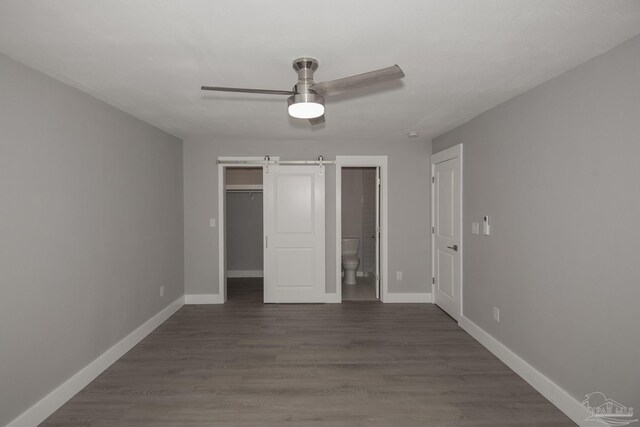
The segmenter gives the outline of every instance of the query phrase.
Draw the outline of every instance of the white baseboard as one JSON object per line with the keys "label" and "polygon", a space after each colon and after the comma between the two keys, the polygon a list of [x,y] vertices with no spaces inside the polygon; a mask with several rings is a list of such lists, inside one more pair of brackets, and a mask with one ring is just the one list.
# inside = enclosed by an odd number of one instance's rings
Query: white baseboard
{"label": "white baseboard", "polygon": [[388,293],[383,300],[384,303],[432,303],[432,293]]}
{"label": "white baseboard", "polygon": [[334,294],[326,294],[325,297],[326,298],[325,303],[341,303],[342,301],[342,296],[336,293],[332,293]]}
{"label": "white baseboard", "polygon": [[256,277],[263,277],[263,270],[228,270],[227,273],[227,278],[244,278],[249,277],[247,278]]}
{"label": "white baseboard", "polygon": [[580,426],[593,426],[593,424],[585,420],[592,414],[580,402],[551,380],[489,334],[468,318],[461,316],[459,324],[462,328],[532,386],[573,421]]}
{"label": "white baseboard", "polygon": [[79,371],[28,409],[8,424],[7,427],[29,427],[38,425],[42,422],[109,367],[183,306],[185,298],[181,296],[139,327],[110,348],[97,358]]}
{"label": "white baseboard", "polygon": [[224,304],[224,300],[223,295],[219,294],[186,294],[185,297],[185,304],[191,305],[194,304]]}

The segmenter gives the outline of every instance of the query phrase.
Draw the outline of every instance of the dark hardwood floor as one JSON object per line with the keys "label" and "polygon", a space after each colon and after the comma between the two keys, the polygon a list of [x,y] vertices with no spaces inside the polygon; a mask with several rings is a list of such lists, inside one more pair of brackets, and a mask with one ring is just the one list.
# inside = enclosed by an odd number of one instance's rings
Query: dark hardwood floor
{"label": "dark hardwood floor", "polygon": [[283,305],[262,305],[261,281],[237,279],[228,289],[229,301],[224,305],[185,306],[50,417],[43,426],[97,426],[114,425],[139,426],[453,426],[574,426],[571,421],[530,386],[457,326],[452,319],[431,304],[384,304],[377,302],[356,302],[339,304]]}

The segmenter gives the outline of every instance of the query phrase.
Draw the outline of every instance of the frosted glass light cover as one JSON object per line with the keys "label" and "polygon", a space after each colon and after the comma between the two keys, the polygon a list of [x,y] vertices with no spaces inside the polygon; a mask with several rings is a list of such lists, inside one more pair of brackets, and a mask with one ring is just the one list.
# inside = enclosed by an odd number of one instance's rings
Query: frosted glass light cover
{"label": "frosted glass light cover", "polygon": [[289,115],[295,118],[305,119],[309,119],[319,117],[323,115],[325,110],[324,105],[319,103],[309,102],[300,102],[289,105],[288,110]]}

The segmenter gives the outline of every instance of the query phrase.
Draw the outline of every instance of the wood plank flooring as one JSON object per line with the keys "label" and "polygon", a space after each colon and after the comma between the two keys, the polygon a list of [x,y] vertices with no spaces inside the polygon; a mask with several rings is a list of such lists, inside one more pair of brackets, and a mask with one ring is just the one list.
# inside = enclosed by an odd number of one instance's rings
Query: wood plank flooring
{"label": "wood plank flooring", "polygon": [[241,281],[228,289],[229,300],[226,305],[185,306],[44,422],[44,426],[327,426],[331,427],[354,426],[574,426],[572,422],[530,386],[457,326],[452,319],[431,304],[384,304],[377,302],[305,305],[262,305],[261,283],[254,281]]}

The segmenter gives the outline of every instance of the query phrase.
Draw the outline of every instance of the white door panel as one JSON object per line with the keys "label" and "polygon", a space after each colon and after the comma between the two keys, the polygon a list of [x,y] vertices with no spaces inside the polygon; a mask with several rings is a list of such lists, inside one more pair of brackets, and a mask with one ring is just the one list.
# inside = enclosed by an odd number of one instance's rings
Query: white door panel
{"label": "white door panel", "polygon": [[291,287],[302,288],[313,288],[315,279],[315,254],[313,248],[275,248],[276,267],[275,271],[277,275],[275,282],[279,288]]}
{"label": "white door panel", "polygon": [[264,302],[269,303],[305,303],[324,302],[326,298],[325,289],[325,197],[324,178],[318,166],[270,166],[264,173],[264,218],[265,240],[264,265]]}
{"label": "white door panel", "polygon": [[437,254],[437,262],[438,280],[438,290],[447,297],[451,298],[455,298],[455,293],[453,287],[454,277],[454,273],[453,271],[455,262],[451,254],[438,249]]}
{"label": "white door panel", "polygon": [[[436,178],[437,182],[436,189],[437,204],[438,208],[436,217],[437,221],[436,225],[439,237],[451,239],[455,239],[454,222],[453,217],[455,208],[453,204],[455,179],[454,175],[456,172],[453,164],[441,164],[436,167]],[[455,162],[453,159],[446,162]]]}
{"label": "white door panel", "polygon": [[314,184],[313,175],[288,173],[276,175],[275,180],[274,192],[276,201],[276,209],[277,233],[297,233],[306,234],[313,233],[314,229],[314,211],[313,207],[314,189]]}
{"label": "white door panel", "polygon": [[459,156],[449,157],[439,162],[434,154],[433,167],[433,174],[434,178],[432,199],[433,207],[433,251],[434,302],[455,319],[458,320],[461,313],[461,204],[461,164]]}

